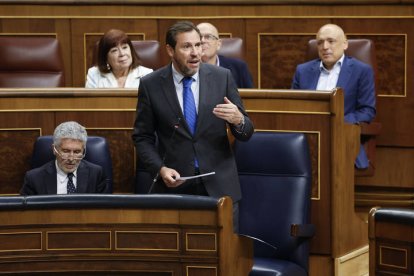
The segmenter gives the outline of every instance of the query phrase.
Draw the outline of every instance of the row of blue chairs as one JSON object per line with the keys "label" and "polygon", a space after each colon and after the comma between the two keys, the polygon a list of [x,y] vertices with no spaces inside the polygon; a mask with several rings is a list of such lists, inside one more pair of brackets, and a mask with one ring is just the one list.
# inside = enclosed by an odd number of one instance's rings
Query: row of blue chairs
{"label": "row of blue chairs", "polygon": [[[234,152],[238,168],[240,182],[242,190],[242,199],[239,204],[240,212],[239,222],[240,234],[254,238],[254,266],[250,275],[293,275],[297,276],[308,275],[309,240],[313,235],[315,230],[310,223],[311,171],[309,148],[305,134],[299,133],[256,132],[248,142],[234,141]],[[108,145],[104,137],[90,136],[87,142],[85,159],[102,166],[112,181],[112,164]],[[32,162],[32,167],[38,167],[54,158],[51,148],[53,136],[42,136],[37,139],[34,148]],[[139,193],[146,193],[152,179],[143,168],[137,172]],[[148,182],[143,183],[139,180]]]}

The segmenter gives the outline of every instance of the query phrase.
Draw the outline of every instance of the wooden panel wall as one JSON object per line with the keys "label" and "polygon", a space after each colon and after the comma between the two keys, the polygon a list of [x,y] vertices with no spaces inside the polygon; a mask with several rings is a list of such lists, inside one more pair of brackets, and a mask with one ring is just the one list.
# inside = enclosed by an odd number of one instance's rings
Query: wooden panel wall
{"label": "wooden panel wall", "polygon": [[[187,1],[165,1],[158,5],[138,0],[123,1],[119,4],[115,1],[107,1],[105,5],[93,0],[87,5],[74,1],[56,2],[58,1],[27,1],[23,2],[3,1],[0,5],[0,34],[27,34],[56,35],[61,43],[68,86],[79,87],[84,86],[86,71],[91,62],[93,45],[100,35],[110,28],[121,28],[136,39],[155,39],[164,42],[165,31],[173,22],[183,19],[191,20],[195,23],[208,21],[216,25],[221,33],[227,36],[241,37],[244,41],[245,59],[248,63],[257,88],[269,88],[276,89],[289,88],[296,65],[306,60],[305,49],[308,39],[312,38],[321,25],[331,22],[341,25],[350,37],[368,37],[375,42],[378,67],[377,74],[378,106],[377,119],[382,125],[382,134],[378,137],[377,160],[377,169],[374,177],[361,177],[357,179],[360,202],[370,198],[368,205],[392,205],[394,197],[398,197],[398,204],[407,204],[414,196],[414,176],[411,172],[414,161],[413,148],[414,124],[410,121],[414,114],[413,104],[414,42],[414,4],[412,0],[400,1],[333,1],[308,1],[306,6],[299,1],[228,1],[197,1],[197,5]],[[33,120],[29,114],[21,120]],[[10,126],[18,126],[20,122],[10,122]],[[76,114],[67,114],[76,118]],[[169,59],[164,55],[166,63]],[[382,194],[377,197],[379,190]]]}
{"label": "wooden panel wall", "polygon": [[[51,94],[61,93],[58,97],[48,96],[43,93],[38,93],[37,96],[18,101],[14,104],[10,102],[11,98],[3,97],[0,104],[0,139],[1,143],[0,152],[0,194],[5,195],[18,193],[23,183],[24,173],[30,169],[30,160],[32,155],[34,142],[39,135],[53,135],[54,128],[63,121],[74,120],[85,126],[89,135],[96,135],[106,137],[109,143],[113,166],[113,189],[115,193],[133,193],[135,188],[135,170],[136,158],[135,151],[131,136],[133,124],[135,119],[135,109],[137,101],[137,93],[132,91],[117,91],[122,95],[112,94],[106,97],[108,91],[103,92],[104,97],[98,97],[100,90],[94,90],[82,93],[80,99],[73,98],[73,90],[62,92],[55,90]],[[4,91],[0,91],[1,96],[8,93]]]}

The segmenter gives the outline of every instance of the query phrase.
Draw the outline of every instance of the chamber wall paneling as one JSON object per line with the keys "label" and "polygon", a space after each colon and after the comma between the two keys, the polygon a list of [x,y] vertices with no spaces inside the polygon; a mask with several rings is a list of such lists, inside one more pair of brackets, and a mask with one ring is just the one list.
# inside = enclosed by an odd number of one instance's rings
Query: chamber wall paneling
{"label": "chamber wall paneling", "polygon": [[[358,217],[354,210],[354,193],[353,164],[358,148],[359,127],[355,125],[348,125],[343,122],[343,94],[341,90],[330,92],[275,90],[240,90],[246,108],[255,125],[256,130],[305,132],[308,136],[312,158],[313,175],[312,194],[312,221],[317,227],[316,234],[311,243],[311,270],[326,270],[328,276],[333,270],[334,260],[367,244],[366,223]],[[133,193],[136,157],[131,136],[138,93],[134,90],[98,90],[79,88],[67,89],[32,89],[20,90],[0,89],[0,135],[2,135],[2,156],[11,156],[7,161],[0,164],[3,176],[0,194],[17,194],[21,186],[24,173],[30,166],[31,149],[37,135],[51,135],[55,126],[63,121],[75,120],[83,124],[91,135],[100,135],[106,137],[109,141],[114,170],[114,193]],[[329,266],[319,264],[329,263]]]}
{"label": "chamber wall paneling", "polygon": [[[108,28],[120,28],[136,39],[157,39],[163,44],[165,40],[165,32],[170,25],[178,20],[187,19],[195,22],[208,21],[216,25],[223,36],[242,37],[244,47],[244,57],[254,78],[255,88],[266,89],[289,89],[296,65],[305,61],[306,45],[309,38],[313,38],[319,27],[327,23],[338,23],[351,38],[369,38],[375,42],[377,66],[376,79],[378,93],[376,120],[382,124],[381,134],[377,138],[375,176],[355,178],[355,207],[364,217],[372,206],[414,208],[414,171],[412,167],[414,160],[414,126],[410,119],[414,117],[413,101],[414,43],[414,0],[376,0],[346,1],[333,0],[304,2],[297,0],[272,1],[226,0],[216,2],[204,0],[195,2],[163,0],[162,4],[153,4],[146,0],[106,1],[104,5],[99,0],[81,1],[28,0],[24,1],[1,1],[0,6],[0,34],[33,35],[54,35],[61,41],[67,85],[73,87],[84,87],[86,72],[91,60],[91,46]],[[129,91],[131,97],[117,92],[119,97],[107,96],[106,102],[84,96],[83,100],[74,100],[67,96],[64,102],[59,102],[59,112],[53,110],[55,104],[53,100],[29,98],[2,109],[0,120],[0,148],[4,170],[0,171],[0,178],[13,186],[1,189],[1,194],[11,194],[17,191],[24,171],[28,168],[33,138],[40,134],[51,134],[56,123],[61,120],[75,119],[87,123],[89,132],[109,137],[116,171],[124,167],[127,174],[115,172],[115,190],[120,193],[133,191],[133,176],[136,159],[129,137],[135,115],[136,91]],[[311,120],[290,112],[268,117],[268,112],[251,113],[259,129],[292,129],[298,116],[309,125],[306,132],[311,143],[312,161],[317,176],[313,186],[313,207],[322,204],[317,198],[334,192],[324,186],[333,176],[322,172],[329,165],[330,157],[322,145],[328,140],[322,133],[329,130],[326,125],[316,125],[316,121],[330,121],[322,114],[314,114]],[[330,269],[355,255],[347,255],[336,262],[331,258],[324,258],[326,252],[336,251],[336,247],[316,237],[312,246],[311,268]],[[256,104],[256,110],[267,110],[268,102],[246,99],[246,104]],[[333,239],[334,226],[321,230],[327,241]],[[290,107],[283,106],[273,107],[272,114]],[[325,219],[313,211],[313,221]],[[327,213],[333,214],[334,207],[326,204]],[[12,153],[17,145],[22,150],[17,154]],[[310,101],[300,102],[304,109]],[[16,116],[15,109],[25,110]],[[118,151],[128,151],[128,155],[122,155]],[[77,105],[75,109],[65,101]],[[98,110],[101,103],[106,110]],[[112,116],[112,108],[116,110],[116,116]],[[168,63],[168,57],[164,54],[163,59]],[[113,108],[120,100],[122,105]],[[13,143],[8,137],[16,137]],[[319,188],[315,182],[323,184]],[[68,88],[68,94],[74,89]]]}
{"label": "chamber wall paneling", "polygon": [[[209,5],[183,3],[179,1],[165,5],[149,5],[137,0],[125,1],[121,4],[108,6],[92,1],[87,5],[76,4],[76,1],[68,1],[64,4],[50,1],[45,5],[29,0],[19,4],[8,1],[0,3],[0,35],[52,35],[57,37],[61,43],[65,67],[66,81],[68,86],[83,88],[87,70],[91,63],[93,45],[102,34],[110,28],[119,28],[128,33],[133,39],[159,40],[162,46],[165,40],[165,32],[170,25],[178,20],[187,19],[196,22],[209,21],[216,25],[223,36],[242,37],[244,44],[244,55],[254,79],[255,87],[263,89],[288,89],[297,64],[305,61],[307,41],[314,36],[320,26],[331,22],[341,25],[350,38],[369,38],[375,42],[378,68],[376,73],[378,94],[377,103],[377,119],[382,125],[381,133],[377,138],[377,149],[376,172],[373,177],[357,177],[357,206],[366,212],[373,206],[410,205],[410,200],[414,199],[414,177],[410,165],[414,160],[411,153],[414,147],[414,125],[407,119],[414,116],[412,91],[413,87],[414,45],[414,5],[413,1],[358,1],[358,5],[344,2],[335,6],[336,1],[326,1],[319,5],[304,5],[298,1],[269,1],[265,4],[252,3],[248,1],[235,2],[231,4]],[[168,63],[168,56],[164,53],[163,60]]]}

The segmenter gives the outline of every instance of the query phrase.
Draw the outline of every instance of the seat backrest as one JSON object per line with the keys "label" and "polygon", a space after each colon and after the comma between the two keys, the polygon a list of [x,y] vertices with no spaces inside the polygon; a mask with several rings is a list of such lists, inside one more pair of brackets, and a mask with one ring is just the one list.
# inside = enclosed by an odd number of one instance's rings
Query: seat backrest
{"label": "seat backrest", "polygon": [[[86,154],[84,159],[90,162],[101,166],[109,180],[109,192],[112,192],[113,182],[112,161],[107,141],[104,137],[94,136],[88,136],[86,147]],[[55,159],[52,149],[53,140],[53,136],[39,136],[34,144],[33,152],[31,162],[31,167],[36,168],[41,166],[50,161]]]}
{"label": "seat backrest", "polygon": [[48,36],[8,36],[0,36],[0,87],[61,87],[65,86],[64,71],[63,61],[58,40],[56,38]]}
{"label": "seat backrest", "polygon": [[242,192],[242,197],[239,207],[240,216],[239,225],[241,234],[245,234],[259,239],[277,248],[277,250],[260,242],[255,242],[254,257],[278,258],[295,263],[308,271],[309,244],[299,238],[291,236],[291,224],[308,224],[310,219],[311,177],[311,163],[307,140],[305,135],[301,133],[255,132],[248,142],[234,141],[234,152],[237,164]]}
{"label": "seat backrest", "polygon": [[[134,40],[136,41],[131,41],[134,48],[137,54],[141,61],[141,64],[146,67],[155,70],[160,68],[165,65],[162,61],[161,51],[160,47],[160,43],[156,40]],[[97,64],[98,48],[99,39],[96,43],[94,48],[92,64],[95,65]]]}
{"label": "seat backrest", "polygon": [[[344,54],[355,58],[367,64],[371,65],[371,66],[376,74],[376,70],[377,64],[376,65],[375,47],[373,41],[369,39],[348,39],[348,47]],[[317,39],[313,39],[308,41],[307,55],[308,59],[313,59],[318,58]]]}
{"label": "seat backrest", "polygon": [[165,64],[162,63],[161,54],[160,44],[158,41],[154,40],[144,40],[140,41],[132,41],[132,43],[137,54],[141,61],[143,66],[150,68],[154,70],[158,69],[165,65]]}
{"label": "seat backrest", "polygon": [[221,38],[222,43],[221,47],[218,52],[218,54],[228,57],[230,57],[242,59],[243,57],[243,41],[241,38],[235,37],[231,37],[233,38]]}

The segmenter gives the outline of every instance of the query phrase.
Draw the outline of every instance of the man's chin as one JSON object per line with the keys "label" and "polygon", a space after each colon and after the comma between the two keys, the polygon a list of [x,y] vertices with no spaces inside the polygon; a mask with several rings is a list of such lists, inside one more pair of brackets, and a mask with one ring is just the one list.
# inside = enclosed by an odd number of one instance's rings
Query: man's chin
{"label": "man's chin", "polygon": [[69,173],[73,172],[77,169],[78,165],[74,164],[76,165],[65,165],[63,169],[63,170],[65,173]]}
{"label": "man's chin", "polygon": [[186,74],[184,75],[188,76],[191,76],[195,74],[199,69],[199,63],[198,66],[194,67],[193,66],[191,67],[187,67]]}

